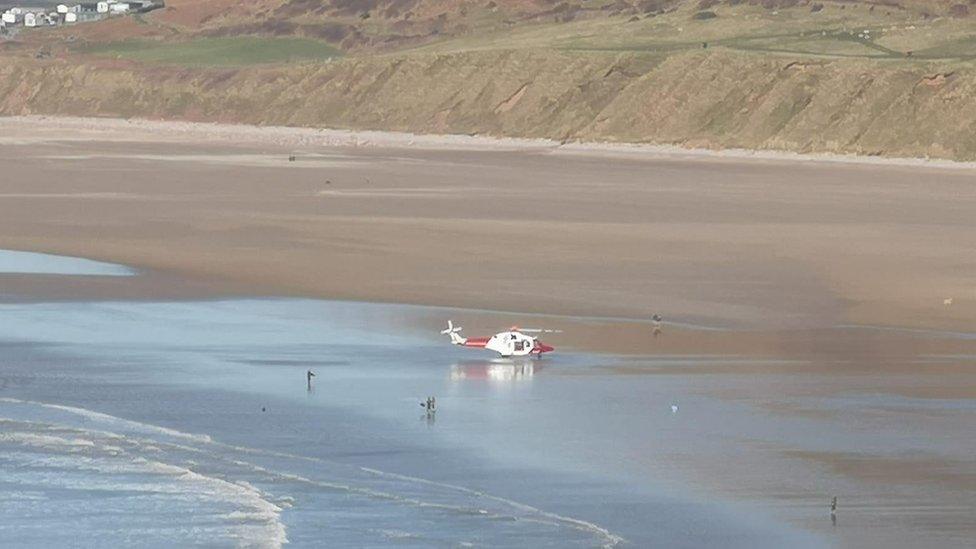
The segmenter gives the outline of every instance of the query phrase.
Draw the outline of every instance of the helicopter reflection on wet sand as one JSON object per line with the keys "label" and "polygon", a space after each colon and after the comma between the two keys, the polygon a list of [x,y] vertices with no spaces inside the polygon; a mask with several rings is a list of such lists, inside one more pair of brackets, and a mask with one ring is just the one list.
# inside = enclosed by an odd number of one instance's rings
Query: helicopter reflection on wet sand
{"label": "helicopter reflection on wet sand", "polygon": [[485,379],[491,381],[514,381],[531,380],[535,374],[543,370],[543,364],[531,359],[524,360],[516,359],[496,358],[498,359],[465,360],[452,365],[450,375],[452,381]]}

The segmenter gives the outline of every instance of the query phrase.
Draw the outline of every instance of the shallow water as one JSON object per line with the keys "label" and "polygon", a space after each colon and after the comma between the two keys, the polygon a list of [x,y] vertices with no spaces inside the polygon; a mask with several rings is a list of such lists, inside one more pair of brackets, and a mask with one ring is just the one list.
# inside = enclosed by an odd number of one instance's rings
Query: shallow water
{"label": "shallow water", "polygon": [[[719,503],[706,503],[663,466],[649,476],[641,454],[665,458],[659,447],[670,442],[683,451],[693,439],[678,434],[682,418],[672,415],[665,393],[681,385],[661,380],[636,385],[625,379],[573,375],[606,358],[567,354],[535,362],[493,361],[430,337],[404,334],[396,325],[425,310],[410,307],[298,300],[257,299],[197,302],[22,302],[0,305],[4,356],[1,396],[0,482],[7,505],[0,506],[0,534],[15,545],[278,545],[285,540],[300,546],[479,546],[483,547],[706,546],[752,547],[819,544],[818,539]],[[430,393],[438,398],[437,418],[426,419],[417,403]],[[316,371],[314,391],[305,390],[305,371]]]}
{"label": "shallow water", "polygon": [[0,250],[0,274],[34,274],[67,275],[112,276],[129,276],[135,274],[134,270],[124,266],[81,258],[31,252],[6,250]]}
{"label": "shallow water", "polygon": [[[539,360],[500,360],[480,351],[453,347],[434,331],[420,328],[436,318],[497,318],[499,313],[299,299],[250,299],[195,301],[46,301],[24,294],[0,303],[0,532],[5,546],[229,546],[432,547],[646,547],[969,546],[976,499],[967,487],[972,471],[974,401],[909,396],[958,379],[958,387],[968,387],[973,354],[956,344],[907,356],[894,351],[857,357],[784,352],[783,358],[699,353],[620,357],[562,351]],[[124,267],[17,253],[5,256],[13,272],[66,275],[135,274]],[[849,327],[835,338],[940,338],[969,342],[971,334],[904,333]],[[438,397],[438,413],[428,418],[418,405],[428,394]],[[840,495],[840,519],[831,521],[825,507],[831,495]],[[891,349],[889,340],[872,339],[867,349]],[[313,390],[306,390],[305,371],[315,370]]]}

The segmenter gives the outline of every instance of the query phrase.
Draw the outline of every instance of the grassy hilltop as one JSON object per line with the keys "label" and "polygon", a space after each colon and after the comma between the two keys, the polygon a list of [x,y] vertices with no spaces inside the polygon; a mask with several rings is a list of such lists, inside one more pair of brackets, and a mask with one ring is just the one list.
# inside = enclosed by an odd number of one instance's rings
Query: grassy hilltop
{"label": "grassy hilltop", "polygon": [[194,1],[171,0],[164,9],[143,16],[23,33],[0,49],[0,112],[152,117],[270,124],[541,137],[569,140],[590,140],[948,158],[976,160],[976,18],[970,18],[968,4],[915,0],[898,3],[767,1],[755,4],[736,1],[596,0],[591,1],[321,0]]}

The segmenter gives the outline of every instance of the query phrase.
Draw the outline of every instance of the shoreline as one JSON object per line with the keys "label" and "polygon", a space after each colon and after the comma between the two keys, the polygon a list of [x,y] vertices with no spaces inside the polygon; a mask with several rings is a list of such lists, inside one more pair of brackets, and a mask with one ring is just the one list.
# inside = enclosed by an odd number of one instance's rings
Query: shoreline
{"label": "shoreline", "polygon": [[[681,375],[746,373],[769,373],[782,365],[762,366],[763,360],[835,361],[840,358],[874,363],[889,355],[938,356],[963,356],[976,349],[976,332],[924,329],[910,327],[845,324],[813,328],[746,328],[667,320],[660,321],[661,339],[653,333],[654,322],[649,319],[607,316],[525,312],[414,303],[292,295],[250,293],[245,286],[231,292],[218,280],[208,282],[126,264],[97,262],[99,268],[108,270],[125,269],[128,275],[90,273],[66,274],[55,272],[0,272],[6,290],[0,298],[2,304],[59,303],[178,303],[254,301],[301,302],[307,300],[353,307],[397,309],[407,320],[396,321],[406,333],[425,337],[438,332],[447,318],[464,323],[468,335],[493,333],[511,324],[559,329],[561,335],[542,336],[547,343],[554,343],[563,354],[582,353],[626,360],[657,360],[694,355],[707,364],[714,357],[738,357],[761,362],[753,367],[717,367],[703,363],[688,371],[671,365],[648,367],[615,366],[608,371],[616,375]],[[88,266],[89,257],[54,255],[32,250],[0,250],[0,257],[6,252],[46,255],[49,259]],[[869,348],[860,350],[854,341],[867,338],[882,343],[885,351]],[[792,372],[826,373],[822,366],[806,366]],[[958,388],[964,398],[976,397],[976,388]],[[168,287],[170,292],[160,291],[160,286]],[[476,352],[474,358],[485,358]]]}
{"label": "shoreline", "polygon": [[34,114],[30,115],[0,116],[0,126],[9,123],[28,125],[34,122],[52,124],[65,129],[88,130],[140,130],[153,132],[156,138],[161,133],[172,137],[196,137],[201,140],[219,139],[234,143],[272,143],[279,146],[305,147],[408,148],[416,150],[468,150],[481,151],[538,150],[569,154],[637,158],[667,158],[691,160],[749,160],[791,163],[816,163],[976,171],[976,161],[959,161],[937,158],[892,157],[873,155],[793,152],[788,150],[731,148],[716,149],[624,142],[564,142],[543,138],[505,137],[455,134],[417,134],[408,132],[304,127],[296,126],[258,126],[245,124],[136,118],[86,117]]}

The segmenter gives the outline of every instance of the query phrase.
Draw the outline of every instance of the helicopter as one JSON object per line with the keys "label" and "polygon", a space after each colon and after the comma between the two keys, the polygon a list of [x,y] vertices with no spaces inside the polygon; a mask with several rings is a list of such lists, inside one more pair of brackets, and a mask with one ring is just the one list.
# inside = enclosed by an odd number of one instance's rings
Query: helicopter
{"label": "helicopter", "polygon": [[542,343],[538,338],[526,334],[561,333],[561,330],[522,328],[515,326],[489,337],[472,337],[466,338],[459,335],[462,330],[462,326],[454,326],[452,320],[448,320],[447,328],[439,333],[449,336],[452,344],[469,347],[482,348],[497,352],[501,357],[524,356],[540,356],[545,353],[554,351],[554,347]]}

